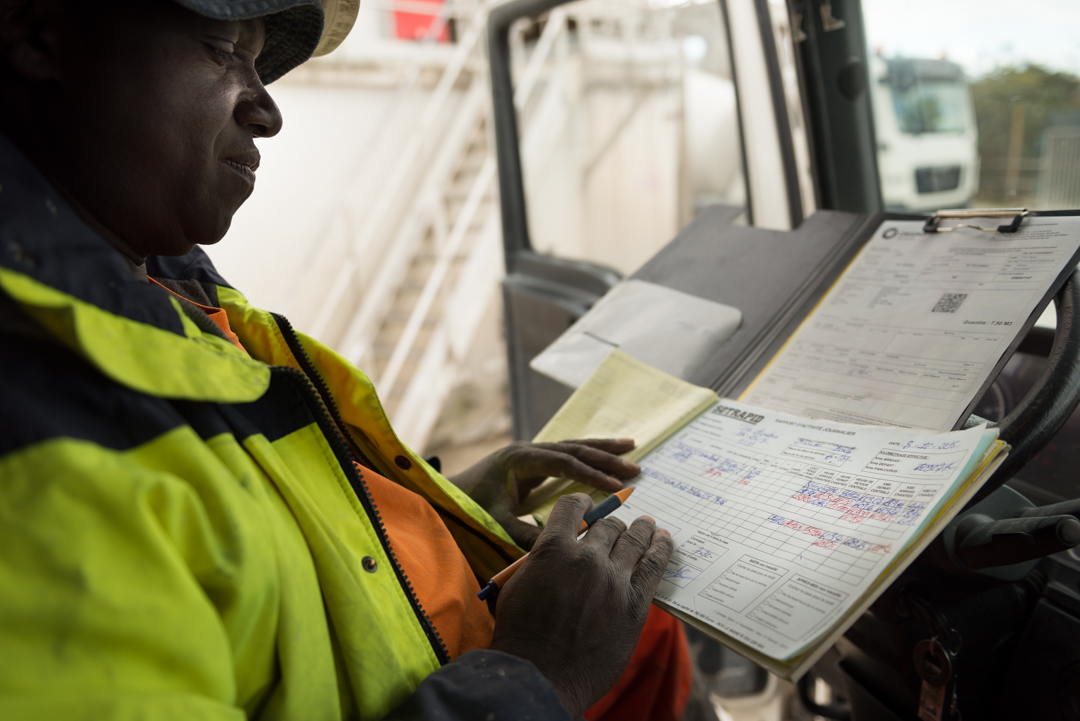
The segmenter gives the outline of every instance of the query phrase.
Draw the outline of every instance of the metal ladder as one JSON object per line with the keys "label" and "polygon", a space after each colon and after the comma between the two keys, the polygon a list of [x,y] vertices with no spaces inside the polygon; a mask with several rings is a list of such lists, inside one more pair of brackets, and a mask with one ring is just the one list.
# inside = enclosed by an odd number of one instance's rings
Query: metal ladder
{"label": "metal ladder", "polygon": [[[333,262],[334,272],[323,288],[314,292],[309,282],[301,292],[321,294],[307,331],[328,343],[370,376],[400,437],[419,450],[425,446],[485,315],[497,295],[502,259],[494,179],[495,166],[488,136],[489,87],[482,43],[487,11],[482,3],[459,3],[443,6],[443,19],[453,13],[458,20],[459,40],[455,46],[417,57],[410,67],[401,70],[395,98],[377,137],[369,145],[373,154],[388,155],[392,162],[375,162],[360,171],[352,186],[374,189],[357,218],[358,199],[346,193],[332,209],[322,227],[345,237],[344,242],[324,242],[308,264]],[[441,23],[434,24],[432,36],[441,30]]]}

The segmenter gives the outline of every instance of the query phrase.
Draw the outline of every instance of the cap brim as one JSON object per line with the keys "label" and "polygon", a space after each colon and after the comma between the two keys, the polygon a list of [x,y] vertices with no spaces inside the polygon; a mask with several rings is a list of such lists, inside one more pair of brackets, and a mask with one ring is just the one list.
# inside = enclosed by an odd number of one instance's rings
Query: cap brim
{"label": "cap brim", "polygon": [[325,55],[339,46],[351,30],[358,16],[360,0],[218,0],[174,0],[182,6],[207,17],[235,20],[265,17],[266,38],[263,49],[256,61],[255,68],[264,84],[269,84],[313,56]]}
{"label": "cap brim", "polygon": [[337,48],[345,39],[353,27],[357,19],[361,0],[323,0],[322,4],[325,16],[324,25],[320,41],[313,54],[315,56],[323,56]]}

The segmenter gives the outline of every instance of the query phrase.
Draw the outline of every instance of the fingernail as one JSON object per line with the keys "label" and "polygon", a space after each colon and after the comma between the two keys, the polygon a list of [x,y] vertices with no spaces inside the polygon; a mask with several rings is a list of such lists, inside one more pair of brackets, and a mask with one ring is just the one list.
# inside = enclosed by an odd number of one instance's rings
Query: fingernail
{"label": "fingernail", "polygon": [[665,536],[670,538],[671,536],[670,532],[666,529],[660,528],[662,529],[658,529],[658,533]]}
{"label": "fingernail", "polygon": [[619,479],[609,476],[610,480],[621,489],[624,485]]}
{"label": "fingernail", "polygon": [[650,522],[655,523],[655,519],[650,516],[644,514],[641,518]]}
{"label": "fingernail", "polygon": [[632,462],[626,461],[625,464],[630,470],[637,474],[641,472],[641,466],[637,464]]}
{"label": "fingernail", "polygon": [[630,438],[620,438],[622,439],[617,439],[617,442],[622,443],[626,443],[633,444],[635,443],[634,439]]}

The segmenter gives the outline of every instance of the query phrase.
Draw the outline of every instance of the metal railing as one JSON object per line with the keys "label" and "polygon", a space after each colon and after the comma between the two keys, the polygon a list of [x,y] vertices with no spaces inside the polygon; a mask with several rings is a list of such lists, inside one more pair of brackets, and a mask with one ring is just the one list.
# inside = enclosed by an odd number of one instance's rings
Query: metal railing
{"label": "metal railing", "polygon": [[[398,230],[390,236],[389,248],[379,263],[379,269],[361,300],[338,345],[346,357],[360,365],[368,353],[380,323],[419,246],[425,230],[434,224],[435,237],[447,237],[446,217],[440,210],[440,200],[447,188],[452,163],[463,153],[470,132],[483,116],[486,92],[479,82],[469,91],[445,140],[425,177],[419,182],[419,191],[409,187],[397,192],[409,192],[413,201],[410,208],[400,217]],[[341,287],[324,303],[324,313],[333,312],[340,301]],[[348,280],[354,269],[346,266],[338,274]]]}
{"label": "metal railing", "polygon": [[[439,4],[419,3],[428,6],[428,12],[434,16],[425,36],[420,42],[408,45],[421,48],[419,52],[410,54],[411,60],[402,68],[393,97],[361,146],[325,216],[304,255],[298,259],[291,285],[284,297],[282,311],[291,312],[296,305],[298,296],[304,292],[304,285],[317,259],[328,251],[337,227],[343,226],[349,245],[347,254],[350,258],[365,249],[361,244],[368,238],[356,238],[352,230],[355,201],[372,174],[381,169],[370,161],[378,148],[387,142],[389,134],[401,123],[409,121],[407,114],[410,104],[422,91],[421,78],[425,69],[445,61],[444,48],[437,41],[450,19],[470,7],[475,14],[477,4],[466,0]],[[311,66],[336,65],[331,57],[307,64]],[[392,12],[402,9],[391,3],[383,3],[379,9]],[[324,322],[317,322],[311,330],[319,335],[326,330]],[[317,318],[323,317],[329,304],[325,298],[319,307]],[[458,46],[455,57],[463,52]],[[427,105],[430,112],[432,103]],[[309,66],[301,66],[302,71]]]}
{"label": "metal railing", "polygon": [[[476,52],[483,25],[482,19],[474,18],[458,46],[419,118],[410,130],[408,138],[389,177],[383,184],[370,213],[359,230],[346,258],[339,268],[311,328],[311,333],[319,338],[325,334],[334,315],[340,312],[340,306],[350,286],[357,280],[355,276],[362,256],[371,251],[377,239],[397,236],[389,228],[401,225],[408,201],[414,198],[413,191],[415,179],[422,172],[422,164],[430,161],[429,155],[421,152],[430,144],[436,121],[440,116],[471,55]],[[401,262],[393,256],[410,256],[414,245],[409,237],[404,248],[395,242],[389,257],[385,257],[380,265],[395,267]],[[361,304],[361,314],[365,305],[380,305],[385,299],[379,294],[368,293]],[[368,328],[356,328],[361,332]],[[379,283],[380,289],[387,284]]]}

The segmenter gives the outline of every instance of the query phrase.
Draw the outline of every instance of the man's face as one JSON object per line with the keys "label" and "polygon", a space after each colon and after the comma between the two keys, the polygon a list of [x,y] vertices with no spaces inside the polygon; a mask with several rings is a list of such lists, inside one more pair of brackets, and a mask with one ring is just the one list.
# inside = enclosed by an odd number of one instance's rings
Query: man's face
{"label": "man's face", "polygon": [[207,19],[165,0],[112,0],[93,4],[100,11],[69,28],[70,41],[56,46],[64,48],[55,83],[45,97],[43,119],[56,139],[56,157],[47,171],[96,219],[138,255],[183,255],[196,244],[216,243],[225,233],[237,208],[252,194],[259,157],[252,138],[274,136],[281,127],[281,115],[252,67],[264,41],[263,20],[225,21]]}

